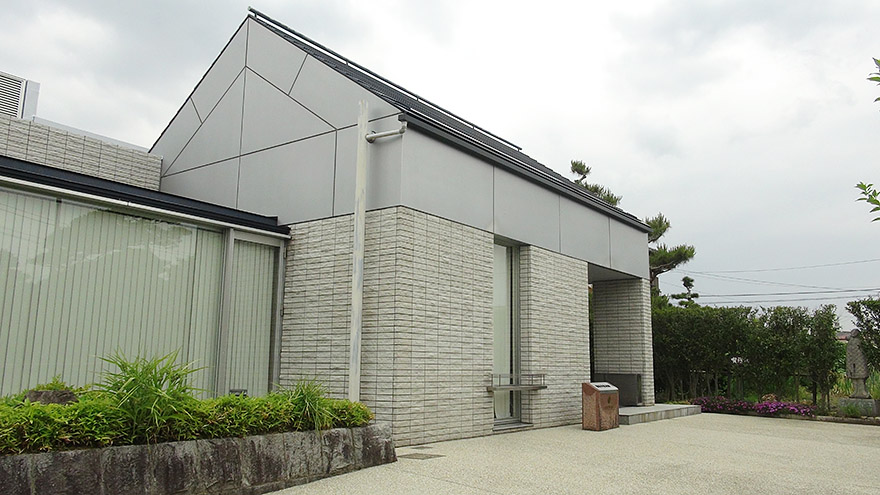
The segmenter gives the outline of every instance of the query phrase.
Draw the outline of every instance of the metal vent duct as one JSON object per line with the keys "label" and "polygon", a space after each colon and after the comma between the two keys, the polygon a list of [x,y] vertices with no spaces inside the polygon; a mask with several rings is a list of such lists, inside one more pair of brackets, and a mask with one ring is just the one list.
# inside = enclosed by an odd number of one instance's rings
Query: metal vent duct
{"label": "metal vent duct", "polygon": [[39,92],[39,83],[26,80],[22,78],[5,73],[0,72],[0,114],[8,115],[14,117],[24,119],[28,119],[34,116],[36,112],[37,99]]}

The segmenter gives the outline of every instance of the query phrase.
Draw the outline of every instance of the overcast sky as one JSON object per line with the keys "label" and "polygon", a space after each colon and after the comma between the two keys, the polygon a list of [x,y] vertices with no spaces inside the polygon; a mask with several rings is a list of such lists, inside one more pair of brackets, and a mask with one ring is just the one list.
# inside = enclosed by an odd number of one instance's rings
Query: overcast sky
{"label": "overcast sky", "polygon": [[[692,275],[704,302],[804,305],[844,304],[852,293],[826,291],[880,288],[880,222],[874,223],[853,185],[862,180],[880,184],[880,104],[871,103],[880,90],[865,79],[875,69],[871,56],[880,57],[880,1],[667,0],[618,2],[580,1],[338,1],[334,0],[168,1],[31,1],[4,10],[4,28],[0,33],[0,70],[42,83],[37,116],[149,148],[247,14],[249,5],[420,95],[513,142],[537,160],[567,176],[570,159],[581,159],[593,167],[592,180],[623,196],[622,208],[642,218],[662,211],[673,223],[666,242],[694,244],[698,256],[683,268],[660,277],[663,292],[678,292],[682,275]],[[843,329],[851,328],[849,314],[840,310]],[[775,297],[768,293],[811,292]]]}

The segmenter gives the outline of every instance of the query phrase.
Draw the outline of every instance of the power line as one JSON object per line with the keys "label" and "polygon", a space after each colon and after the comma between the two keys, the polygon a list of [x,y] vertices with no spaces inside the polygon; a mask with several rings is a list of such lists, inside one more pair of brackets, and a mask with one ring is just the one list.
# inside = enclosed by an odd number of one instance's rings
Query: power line
{"label": "power line", "polygon": [[830,296],[828,297],[804,298],[769,300],[762,300],[764,299],[757,300],[735,301],[714,301],[704,303],[707,305],[736,305],[759,304],[773,304],[810,301],[818,301],[854,299],[854,296]]}
{"label": "power line", "polygon": [[880,291],[880,288],[868,288],[866,289],[845,289],[821,291],[801,291],[787,292],[765,293],[753,293],[731,294],[706,294],[700,293],[700,298],[709,297],[745,297],[768,296],[800,295],[819,294],[828,294],[852,292],[873,292]]}
{"label": "power line", "polygon": [[738,277],[715,275],[703,272],[682,270],[683,273],[690,274],[698,274],[710,278],[719,280],[743,282],[759,285],[770,285],[788,287],[793,287],[814,289],[835,290],[843,290],[835,287],[818,286],[786,283],[776,282]]}
{"label": "power line", "polygon": [[716,270],[701,272],[695,272],[693,273],[712,274],[735,273],[751,273],[768,272],[785,271],[828,267],[880,262],[880,258],[874,259],[851,261],[812,265],[797,266],[793,267],[777,268],[752,269],[732,270]]}

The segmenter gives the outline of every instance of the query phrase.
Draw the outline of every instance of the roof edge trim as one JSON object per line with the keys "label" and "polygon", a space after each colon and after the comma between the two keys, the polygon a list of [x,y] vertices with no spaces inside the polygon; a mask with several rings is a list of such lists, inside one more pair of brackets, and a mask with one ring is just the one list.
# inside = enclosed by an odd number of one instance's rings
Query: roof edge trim
{"label": "roof edge trim", "polygon": [[61,192],[67,191],[72,194],[86,196],[113,203],[124,203],[135,210],[140,207],[147,210],[161,210],[197,221],[200,219],[207,224],[223,224],[232,228],[243,228],[277,236],[287,237],[290,231],[287,226],[278,225],[277,217],[266,216],[234,209],[214,204],[77,173],[24,161],[0,155],[0,178],[7,178],[11,182],[29,183]]}

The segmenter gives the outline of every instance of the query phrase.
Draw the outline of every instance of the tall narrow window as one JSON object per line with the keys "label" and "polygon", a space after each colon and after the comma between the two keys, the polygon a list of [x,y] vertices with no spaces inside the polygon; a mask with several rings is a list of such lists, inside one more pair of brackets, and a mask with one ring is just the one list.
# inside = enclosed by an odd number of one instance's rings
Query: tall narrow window
{"label": "tall narrow window", "polygon": [[[514,247],[495,244],[494,249],[493,298],[493,325],[494,329],[493,348],[493,373],[496,377],[494,381],[500,385],[494,392],[495,424],[515,423],[520,422],[520,392],[513,387],[519,382],[518,377],[520,372],[518,318],[518,298],[516,269],[518,249]],[[510,389],[504,390],[504,385],[511,385]]]}

